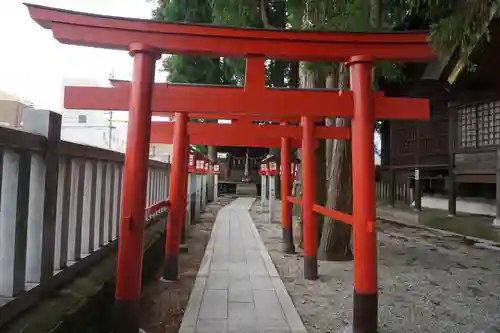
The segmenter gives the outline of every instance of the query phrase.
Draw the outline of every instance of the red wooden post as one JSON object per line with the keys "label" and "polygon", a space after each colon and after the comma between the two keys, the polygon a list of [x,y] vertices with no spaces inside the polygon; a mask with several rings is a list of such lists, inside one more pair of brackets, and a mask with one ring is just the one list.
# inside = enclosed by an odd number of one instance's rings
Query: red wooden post
{"label": "red wooden post", "polygon": [[301,122],[303,127],[302,148],[302,174],[303,196],[302,202],[304,247],[304,278],[310,280],[314,280],[318,278],[317,259],[317,226],[315,212],[312,210],[315,203],[315,195],[316,191],[315,186],[315,152],[314,123],[312,118],[306,116],[301,118]]}
{"label": "red wooden post", "polygon": [[187,178],[188,168],[188,139],[187,130],[188,114],[184,113],[175,113],[175,122],[173,156],[173,163],[171,168],[170,195],[171,208],[168,215],[165,254],[163,273],[164,280],[174,281],[178,280],[178,266],[179,250],[182,225],[185,218],[186,194],[186,190],[185,182]]}
{"label": "red wooden post", "polygon": [[354,289],[353,332],[376,333],[378,324],[377,265],[377,253],[375,221],[376,217],[375,198],[375,173],[373,144],[374,122],[374,105],[371,93],[373,59],[361,56],[351,57],[349,64],[351,68],[351,88],[354,93],[354,116],[352,120],[352,180],[353,184],[354,258]]}
{"label": "red wooden post", "polygon": [[[283,241],[284,245],[283,249],[284,253],[291,254],[295,253],[295,250],[293,236],[292,209],[292,204],[286,199],[291,193],[291,177],[290,162],[291,148],[290,139],[286,138],[281,138],[281,166],[282,170],[281,177],[281,214],[283,233]],[[282,125],[286,125],[286,123],[282,123]]]}
{"label": "red wooden post", "polygon": [[151,112],[152,86],[154,79],[155,62],[158,54],[155,49],[147,45],[137,43],[130,46],[130,53],[134,58],[134,64],[132,84],[130,99],[126,155],[125,159],[123,192],[120,227],[120,240],[118,244],[118,254],[116,284],[116,316],[114,332],[138,333],[139,329],[139,310],[141,290],[143,243],[143,234],[145,214],[148,168],[149,136],[151,125]]}

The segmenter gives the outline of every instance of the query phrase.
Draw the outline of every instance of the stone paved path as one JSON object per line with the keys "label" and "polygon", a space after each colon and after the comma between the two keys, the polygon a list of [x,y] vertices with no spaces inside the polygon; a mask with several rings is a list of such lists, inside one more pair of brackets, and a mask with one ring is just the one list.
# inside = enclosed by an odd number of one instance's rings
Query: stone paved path
{"label": "stone paved path", "polygon": [[216,222],[195,282],[179,333],[306,333],[306,330],[260,237],[248,210],[252,205],[254,198],[239,198],[219,211]]}

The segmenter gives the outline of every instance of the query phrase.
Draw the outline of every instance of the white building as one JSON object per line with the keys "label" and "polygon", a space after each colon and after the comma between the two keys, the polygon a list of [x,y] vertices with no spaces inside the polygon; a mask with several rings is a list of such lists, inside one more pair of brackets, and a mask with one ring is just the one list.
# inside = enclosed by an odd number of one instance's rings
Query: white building
{"label": "white building", "polygon": [[[125,152],[126,142],[126,122],[124,122],[123,112],[88,110],[66,110],[62,102],[61,108],[62,118],[62,132],[61,136],[62,140],[108,149]],[[62,90],[66,86],[96,86],[107,87],[94,79],[85,79],[80,78],[76,79],[63,79]]]}
{"label": "white building", "polygon": [[31,103],[22,100],[16,96],[0,91],[0,125],[9,127],[18,128],[22,128],[22,122],[24,114],[28,109],[32,109]]}

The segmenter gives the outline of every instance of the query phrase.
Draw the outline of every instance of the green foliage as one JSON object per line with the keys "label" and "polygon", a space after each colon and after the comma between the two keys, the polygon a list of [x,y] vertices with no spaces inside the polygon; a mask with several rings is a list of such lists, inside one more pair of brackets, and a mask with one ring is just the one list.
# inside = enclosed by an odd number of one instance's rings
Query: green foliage
{"label": "green foliage", "polygon": [[204,155],[207,155],[208,153],[208,146],[204,145],[191,145],[192,149],[193,149],[199,152]]}
{"label": "green foliage", "polygon": [[436,23],[432,24],[430,38],[435,49],[442,54],[451,53],[456,47],[462,60],[468,62],[468,57],[472,47],[476,44],[483,35],[489,36],[488,24],[491,19],[496,13],[499,2],[498,0],[477,0],[473,1],[469,0],[464,2],[456,7],[452,15],[444,17]]}
{"label": "green foliage", "polygon": [[[363,0],[243,0],[160,0],[158,8],[153,13],[155,18],[164,21],[218,24],[254,28],[272,28],[281,29],[286,28],[323,31],[371,31],[369,1]],[[416,27],[404,26],[409,16],[416,18],[421,22],[416,28],[430,27],[429,38],[435,50],[441,55],[458,52],[462,60],[466,60],[471,48],[483,34],[488,36],[488,22],[495,13],[500,0],[381,0],[382,9],[379,30],[386,31],[396,28],[403,30]],[[165,62],[166,69],[171,73],[171,82],[215,83],[233,83],[242,84],[244,80],[244,59],[221,59],[217,61],[210,58],[199,58],[193,59],[174,56]],[[401,65],[381,64],[375,74],[398,81],[402,80]],[[330,73],[336,70],[336,64],[321,63],[307,64],[309,70]],[[279,70],[287,76],[287,71]],[[208,69],[196,71],[196,68]]]}
{"label": "green foliage", "polygon": [[[448,55],[453,52],[457,52],[461,59],[466,62],[472,46],[474,46],[482,35],[488,36],[488,24],[491,18],[495,16],[500,0],[390,0],[386,0],[389,9],[386,14],[392,17],[397,17],[398,13],[394,11],[395,8],[402,9],[408,16],[412,15],[418,17],[430,26],[430,33],[429,38],[434,48],[439,55]],[[396,20],[392,25],[397,25]]]}
{"label": "green foliage", "polygon": [[153,12],[153,18],[157,20],[172,22],[182,22],[191,23],[208,24],[212,23],[212,10],[210,1],[204,0],[158,0],[158,7]]}
{"label": "green foliage", "polygon": [[179,83],[217,84],[235,84],[236,80],[234,79],[230,65],[223,59],[217,58],[185,56],[173,55],[164,60],[164,68],[168,71],[169,75],[168,78],[170,82]]}
{"label": "green foliage", "polygon": [[[286,0],[243,1],[239,0],[212,0],[214,23],[222,25],[251,28],[285,29],[287,22],[287,17],[285,9]],[[289,62],[271,60],[267,62],[266,70],[267,72],[267,83],[269,86],[280,87],[285,87],[289,71],[290,66]],[[244,84],[245,64],[245,59],[228,59],[227,62],[233,69],[236,82],[240,85]],[[261,13],[265,10],[265,14]]]}
{"label": "green foliage", "polygon": [[214,22],[215,24],[232,26],[241,27],[262,28],[261,16],[258,8],[260,2],[254,1],[228,0],[212,0]]}
{"label": "green foliage", "polygon": [[[232,69],[227,60],[222,58],[200,57],[174,55],[165,59],[163,64],[165,69],[168,73],[168,81],[176,83],[220,84],[234,84],[236,81],[234,77]],[[158,8],[153,11],[153,19],[171,22],[206,24],[213,24],[212,3],[208,0],[158,0]]]}
{"label": "green foliage", "polygon": [[[384,62],[376,64],[378,65],[375,67],[375,78],[381,78],[381,77],[393,82],[402,83],[405,79],[403,72],[404,65],[400,63],[391,63]],[[379,81],[375,80],[375,83]]]}

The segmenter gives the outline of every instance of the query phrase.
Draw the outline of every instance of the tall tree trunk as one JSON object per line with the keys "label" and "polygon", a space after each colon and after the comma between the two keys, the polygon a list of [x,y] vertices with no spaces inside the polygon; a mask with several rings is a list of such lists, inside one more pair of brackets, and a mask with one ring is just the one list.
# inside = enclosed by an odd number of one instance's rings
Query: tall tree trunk
{"label": "tall tree trunk", "polygon": [[[294,234],[298,244],[296,245],[303,250],[303,244],[304,240],[303,235],[303,228],[302,207],[299,205],[293,205],[292,212],[292,216],[299,216],[298,224],[299,228],[297,229],[294,225],[294,231],[298,231],[294,233]],[[296,185],[293,189],[292,195],[298,198],[302,198],[302,167],[299,163],[297,175]],[[302,158],[302,153],[300,149],[297,152],[297,157],[300,161]]]}
{"label": "tall tree trunk", "polygon": [[[264,0],[260,0],[260,11],[262,23],[264,28],[273,29],[271,28],[285,29],[287,15],[286,17],[285,1],[275,3],[273,16],[269,15],[269,2]],[[285,79],[288,62],[277,60],[271,60],[269,67],[269,84],[273,87],[285,87]],[[274,183],[275,195],[277,199],[281,199],[281,177],[279,173],[274,178]],[[281,154],[281,148],[271,148],[269,151],[271,155],[275,156],[277,159],[277,167],[280,171],[281,162],[280,158]]]}
{"label": "tall tree trunk", "polygon": [[[326,140],[318,140],[318,146],[315,152],[315,156],[316,188],[316,195],[315,202],[319,205],[324,206],[327,198],[326,175],[327,172],[325,155],[326,151]],[[322,236],[323,224],[324,226],[325,218],[322,214],[316,214],[317,224],[317,236],[318,244]]]}
{"label": "tall tree trunk", "polygon": [[[328,162],[328,189],[327,194],[326,207],[348,213],[352,213],[352,192],[351,169],[351,143],[347,140],[332,140],[329,148],[331,149],[330,158]],[[351,226],[339,221],[336,221],[329,217],[325,217],[325,221],[323,226],[318,253],[318,258],[322,260],[340,261],[345,260],[352,260],[352,254],[350,246],[351,232]],[[346,89],[348,85],[348,72],[344,65],[341,65],[337,74],[337,79],[328,80],[329,85],[338,82],[339,89]],[[329,119],[328,123],[332,123],[336,126],[350,126],[350,120],[341,118]],[[329,88],[335,88],[331,86]]]}
{"label": "tall tree trunk", "polygon": [[[326,198],[326,185],[325,187],[326,175],[325,148],[326,145],[325,140],[319,140],[317,149],[315,151],[315,164],[316,196],[316,203],[319,205],[324,205]],[[325,88],[325,77],[320,73],[308,70],[305,63],[301,63],[299,68],[300,88]],[[316,213],[318,232],[318,239],[320,239],[324,219],[322,215]],[[303,235],[301,233],[301,241]],[[303,228],[303,224],[302,225],[301,231]]]}
{"label": "tall tree trunk", "polygon": [[[293,228],[295,237],[293,238],[298,239],[298,247],[303,249],[303,238],[302,207],[299,205],[293,205],[292,212],[292,216],[298,216],[298,225],[301,227],[295,232],[297,228],[296,228],[294,224]],[[292,88],[300,88],[300,62],[295,61],[290,63],[290,79],[289,86]],[[297,172],[296,186],[292,189],[295,191],[291,194],[301,199],[302,195],[302,179],[301,175],[302,169],[300,164],[299,164]],[[299,148],[296,152],[296,157],[301,161],[301,151]]]}
{"label": "tall tree trunk", "polygon": [[[326,207],[348,213],[352,213],[352,171],[351,142],[346,140],[335,140],[331,145],[332,151],[329,166],[328,196]],[[330,218],[326,216],[319,248],[318,257],[323,260],[348,260],[352,259],[351,243],[351,226],[338,221],[334,221]],[[381,11],[382,9],[381,0],[369,0],[366,5],[365,9],[371,28],[375,30],[379,28],[381,23]],[[337,82],[339,89],[347,89],[349,76],[347,68],[341,64],[339,69]],[[336,126],[350,126],[350,120],[338,118],[335,121]]]}
{"label": "tall tree trunk", "polygon": [[371,28],[375,30],[380,28],[381,24],[382,12],[382,4],[381,0],[369,0],[369,10],[370,24]]}
{"label": "tall tree trunk", "polygon": [[[325,151],[326,163],[326,167],[328,171],[329,169],[332,156],[334,140],[326,140]],[[339,78],[338,71],[327,76],[325,86],[332,89],[338,87],[338,76]],[[326,118],[325,123],[326,126],[335,126],[335,119],[333,118]],[[327,173],[327,182],[329,178],[328,174]]]}

